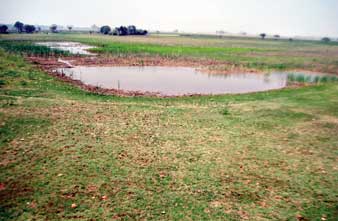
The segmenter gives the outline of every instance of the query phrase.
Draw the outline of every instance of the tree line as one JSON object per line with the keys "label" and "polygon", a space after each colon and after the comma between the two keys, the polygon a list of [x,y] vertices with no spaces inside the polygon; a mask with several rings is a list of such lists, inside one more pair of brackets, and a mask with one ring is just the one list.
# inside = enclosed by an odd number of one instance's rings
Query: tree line
{"label": "tree line", "polygon": [[[34,33],[37,29],[34,25],[26,24],[25,24],[21,22],[17,21],[14,25],[14,26],[18,33]],[[5,34],[3,33],[8,33],[8,26],[6,25],[0,25],[0,33]]]}
{"label": "tree line", "polygon": [[[31,34],[36,32],[40,32],[41,30],[41,28],[33,25],[27,24],[22,23],[24,22],[16,21],[13,27],[15,28],[18,33],[26,33]],[[0,33],[2,34],[7,34],[9,29],[7,25],[0,25]],[[50,28],[51,31],[54,32],[56,31],[57,27],[56,25],[51,25]]]}
{"label": "tree line", "polygon": [[[105,25],[100,28],[99,29],[99,33],[106,35],[116,35],[120,36],[133,35],[147,35],[149,31],[141,29],[137,29],[136,26],[132,25],[128,26],[129,27],[123,26],[117,27],[113,29],[112,30],[110,26],[106,25]],[[40,32],[41,28],[33,25],[27,24],[25,24],[19,21],[15,22],[14,27],[18,33],[26,33],[30,34],[36,32]],[[0,25],[0,34],[4,34],[8,33],[8,29],[9,29],[7,25]],[[56,24],[52,24],[49,28],[49,29],[52,33],[56,33],[59,32],[58,27]],[[332,41],[329,37],[325,37],[321,39],[321,41],[327,43]],[[268,35],[266,33],[262,33],[258,35],[263,41]],[[282,37],[281,36],[277,34],[272,36],[276,40],[280,39]],[[74,27],[70,25],[66,27],[70,32],[73,28]],[[215,33],[219,34],[223,34],[226,32],[222,31],[218,31]],[[289,38],[288,41],[293,41],[293,38]],[[95,25],[91,26],[93,27],[95,26],[93,29],[97,29]],[[90,31],[91,35],[94,31]]]}
{"label": "tree line", "polygon": [[[112,30],[110,26],[106,25],[105,25],[100,28],[93,24],[92,29],[94,30],[89,31],[91,35],[94,32],[98,32],[107,35],[117,35],[121,36],[130,35],[144,35],[148,34],[148,30],[138,29],[133,25],[127,26],[129,27],[123,26],[117,27],[113,29]],[[17,33],[27,33],[29,34],[42,31],[41,30],[41,28],[33,25],[27,24],[22,23],[24,22],[16,21],[13,27],[16,29]],[[58,28],[59,28],[56,24],[52,24],[49,28],[49,31],[53,33],[57,33],[59,32]],[[5,34],[5,33],[9,33],[9,29],[7,25],[0,25],[0,33]],[[68,25],[67,28],[71,32],[74,26]]]}
{"label": "tree line", "polygon": [[131,35],[147,35],[149,31],[141,29],[137,29],[136,26],[132,25],[131,25],[127,27],[123,26],[117,27],[116,28],[112,30],[110,26],[106,25],[100,28],[100,33],[107,35],[116,35],[120,36]]}
{"label": "tree line", "polygon": [[[320,40],[323,42],[328,43],[332,41],[332,39],[328,37],[324,37]],[[262,33],[260,34],[259,35],[262,40],[265,40],[268,35],[266,33]],[[281,37],[280,35],[276,34],[277,35],[273,35],[273,39],[276,40],[280,39]],[[287,39],[290,41],[291,41],[295,40],[292,38]],[[337,40],[338,42],[338,39]]]}

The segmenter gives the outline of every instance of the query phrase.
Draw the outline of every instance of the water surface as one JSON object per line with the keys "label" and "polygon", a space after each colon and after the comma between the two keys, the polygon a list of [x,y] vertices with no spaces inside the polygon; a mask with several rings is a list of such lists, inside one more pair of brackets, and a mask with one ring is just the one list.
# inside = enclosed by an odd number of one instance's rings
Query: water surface
{"label": "water surface", "polygon": [[59,69],[58,72],[62,73],[86,84],[109,89],[119,89],[129,91],[138,91],[159,93],[163,95],[175,96],[193,94],[230,94],[245,93],[270,90],[283,88],[287,86],[288,78],[288,73],[272,73],[268,74],[248,73],[220,74],[208,74],[200,72],[194,68],[182,67],[83,67],[79,66],[72,68]]}
{"label": "water surface", "polygon": [[37,45],[41,45],[49,47],[55,49],[63,50],[64,51],[68,51],[73,54],[91,55],[95,55],[87,50],[95,47],[91,46],[75,42],[38,42]]}

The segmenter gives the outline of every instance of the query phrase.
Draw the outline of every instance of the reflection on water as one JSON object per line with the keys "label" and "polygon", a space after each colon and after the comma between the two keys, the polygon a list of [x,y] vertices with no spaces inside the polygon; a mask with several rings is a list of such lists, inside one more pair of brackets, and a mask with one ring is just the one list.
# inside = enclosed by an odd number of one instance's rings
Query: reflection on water
{"label": "reflection on water", "polygon": [[157,92],[163,95],[173,96],[191,94],[222,94],[245,93],[270,90],[275,89],[279,89],[287,86],[288,78],[288,73],[274,73],[266,74],[246,73],[224,74],[209,74],[203,73],[193,68],[181,67],[154,67],[149,66],[145,67],[80,67],[61,69],[57,71],[66,75],[90,85],[97,86],[104,88],[115,89],[120,89],[130,91]]}
{"label": "reflection on water", "polygon": [[75,42],[38,42],[37,45],[41,45],[49,47],[54,49],[58,49],[71,52],[72,54],[91,55],[95,55],[86,50],[90,49],[95,47],[87,45]]}

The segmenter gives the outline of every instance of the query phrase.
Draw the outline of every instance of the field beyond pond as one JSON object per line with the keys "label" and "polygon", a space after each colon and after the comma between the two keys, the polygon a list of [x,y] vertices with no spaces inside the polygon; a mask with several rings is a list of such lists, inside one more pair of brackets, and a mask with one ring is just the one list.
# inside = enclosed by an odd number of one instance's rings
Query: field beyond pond
{"label": "field beyond pond", "polygon": [[191,60],[217,64],[217,69],[247,69],[260,71],[265,70],[291,70],[296,69],[338,74],[338,46],[334,43],[326,44],[308,41],[280,41],[239,38],[183,37],[171,36],[120,37],[79,34],[0,35],[0,220],[338,220],[338,83],[323,83],[273,91],[239,95],[200,96],[175,98],[126,97],[102,95],[87,92],[47,74],[27,57],[34,56],[52,60],[57,56],[73,57],[67,53],[33,45],[33,41],[75,41],[96,46],[92,51],[99,54],[100,59],[133,58],[148,60],[156,59]]}
{"label": "field beyond pond", "polygon": [[[122,37],[112,36],[63,33],[65,34],[6,35],[2,35],[0,39],[7,40],[5,39],[24,41],[74,41],[95,46],[98,48],[90,50],[105,56],[120,56],[124,57],[128,56],[149,57],[159,56],[163,58],[168,58],[172,59],[179,58],[190,58],[198,61],[202,60],[222,62],[224,64],[214,67],[217,71],[237,69],[270,70],[292,70],[296,69],[338,74],[338,42],[325,43],[317,41],[307,41],[295,40],[291,42],[287,40],[263,40],[252,38],[248,38],[197,36],[163,36],[159,35],[141,36],[128,36]],[[21,51],[26,48],[15,47],[10,49]]]}

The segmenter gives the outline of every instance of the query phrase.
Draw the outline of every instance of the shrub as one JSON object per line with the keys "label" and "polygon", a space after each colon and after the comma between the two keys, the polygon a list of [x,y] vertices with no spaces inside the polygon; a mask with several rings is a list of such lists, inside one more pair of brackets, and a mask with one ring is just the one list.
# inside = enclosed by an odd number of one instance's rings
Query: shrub
{"label": "shrub", "polygon": [[7,33],[8,27],[9,26],[4,25],[0,25],[0,33],[2,34]]}
{"label": "shrub", "polygon": [[36,29],[34,25],[24,25],[24,31],[27,33],[31,33],[35,32]]}
{"label": "shrub", "polygon": [[57,25],[56,24],[52,24],[50,27],[51,32],[53,33],[57,33]]}
{"label": "shrub", "polygon": [[221,114],[225,116],[230,114],[230,112],[228,108],[224,108],[221,112]]}

